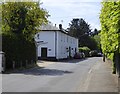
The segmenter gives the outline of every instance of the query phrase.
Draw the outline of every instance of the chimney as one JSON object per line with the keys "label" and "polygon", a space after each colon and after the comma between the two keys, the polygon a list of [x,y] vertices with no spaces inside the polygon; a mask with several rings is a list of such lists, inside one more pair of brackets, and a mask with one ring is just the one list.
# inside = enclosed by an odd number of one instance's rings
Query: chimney
{"label": "chimney", "polygon": [[59,29],[62,30],[62,24],[59,24]]}
{"label": "chimney", "polygon": [[56,23],[55,26],[56,28]]}

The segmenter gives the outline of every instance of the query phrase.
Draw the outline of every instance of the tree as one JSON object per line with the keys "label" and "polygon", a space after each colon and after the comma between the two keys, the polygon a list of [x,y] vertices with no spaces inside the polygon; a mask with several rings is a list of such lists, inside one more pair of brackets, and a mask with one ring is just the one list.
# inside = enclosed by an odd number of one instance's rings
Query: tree
{"label": "tree", "polygon": [[37,27],[39,27],[42,23],[46,23],[47,21],[48,13],[43,9],[39,7],[40,3],[38,2],[6,2],[2,4],[2,32],[5,33],[12,33],[20,35],[22,35],[27,39],[32,39],[35,34],[37,31]]}
{"label": "tree", "polygon": [[40,3],[38,2],[6,2],[2,3],[2,51],[6,52],[5,53],[6,61],[6,67],[8,68],[12,68],[12,65],[14,61],[16,67],[26,66],[27,63],[34,64],[36,61],[36,48],[34,38],[35,34],[39,31],[39,27],[42,23],[46,23],[48,22],[47,18],[48,16],[48,12],[40,7]]}
{"label": "tree", "polygon": [[86,22],[85,21],[85,20],[81,18],[82,19],[73,19],[69,25],[71,27],[68,28],[68,32],[70,35],[75,37],[78,38],[79,42],[79,46],[81,47],[86,46],[90,48],[92,50],[96,49],[97,47],[96,48],[96,43],[94,39],[90,37],[91,32],[90,25]]}
{"label": "tree", "polygon": [[92,33],[91,31],[91,36],[94,36],[99,34],[100,32],[100,30],[97,30],[96,27]]}
{"label": "tree", "polygon": [[100,40],[101,42],[100,37],[100,35],[98,34],[96,35],[94,35],[93,38],[96,42],[97,46],[97,50],[101,52],[102,52],[101,49],[101,45]]}
{"label": "tree", "polygon": [[89,35],[91,31],[90,26],[88,23],[86,23],[84,19],[80,18],[81,19],[73,19],[69,25],[71,27],[68,28],[69,32],[69,34],[73,36],[78,38],[84,35]]}

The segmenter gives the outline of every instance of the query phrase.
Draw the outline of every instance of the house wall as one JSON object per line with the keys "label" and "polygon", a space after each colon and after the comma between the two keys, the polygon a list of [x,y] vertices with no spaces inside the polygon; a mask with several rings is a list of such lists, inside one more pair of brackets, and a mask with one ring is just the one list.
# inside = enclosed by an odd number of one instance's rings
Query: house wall
{"label": "house wall", "polygon": [[[43,41],[43,43],[40,43],[38,46],[37,53],[38,51],[38,57],[41,57],[41,48],[45,48],[44,47],[48,48],[47,51],[47,57],[49,58],[51,57],[57,59],[64,59],[69,57],[69,48],[71,48],[71,56],[73,57],[75,53],[75,49],[76,47],[76,52],[78,52],[78,39],[77,39],[66,34],[62,32],[58,31],[41,31],[37,34],[39,34],[39,36],[36,35],[35,37],[36,41]],[[50,48],[51,50],[51,51],[49,50]]]}
{"label": "house wall", "polygon": [[66,51],[67,45],[67,41],[65,39],[66,37],[64,36],[66,35],[61,32],[57,32],[57,54],[56,58],[59,59],[67,58],[67,49]]}
{"label": "house wall", "polygon": [[[38,53],[38,57],[41,57],[41,48],[47,48],[47,57],[52,57],[50,58],[55,57],[55,32],[53,31],[41,31],[37,34],[36,34],[35,38],[36,36],[36,41],[44,41],[40,43],[39,42],[37,51]],[[38,35],[39,33],[39,37]]]}
{"label": "house wall", "polygon": [[57,34],[57,39],[58,37],[57,42],[57,54],[56,58],[58,59],[62,59],[70,57],[69,56],[69,50],[68,52],[70,46],[71,50],[71,56],[73,57],[75,53],[75,47],[76,49],[76,53],[78,50],[78,39],[75,38],[63,33],[58,31]]}

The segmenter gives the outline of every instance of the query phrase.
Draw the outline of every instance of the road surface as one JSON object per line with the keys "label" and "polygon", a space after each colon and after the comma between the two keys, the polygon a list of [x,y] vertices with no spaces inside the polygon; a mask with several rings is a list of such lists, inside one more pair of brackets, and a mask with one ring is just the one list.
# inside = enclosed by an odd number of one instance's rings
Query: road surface
{"label": "road surface", "polygon": [[93,57],[95,58],[90,58],[83,60],[74,60],[67,62],[57,62],[49,65],[44,68],[35,68],[29,69],[22,71],[17,72],[8,74],[3,74],[2,77],[2,91],[5,92],[117,92],[117,77],[111,73],[111,69],[109,65],[103,63],[101,57]]}

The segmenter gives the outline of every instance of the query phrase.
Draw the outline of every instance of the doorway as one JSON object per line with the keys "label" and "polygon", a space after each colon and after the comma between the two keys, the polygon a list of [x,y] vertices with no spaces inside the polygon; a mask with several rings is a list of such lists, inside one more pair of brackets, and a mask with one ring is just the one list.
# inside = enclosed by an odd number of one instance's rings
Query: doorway
{"label": "doorway", "polygon": [[47,48],[41,48],[41,57],[42,59],[46,59],[47,57]]}

